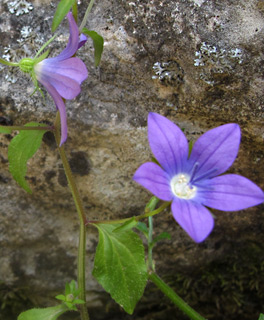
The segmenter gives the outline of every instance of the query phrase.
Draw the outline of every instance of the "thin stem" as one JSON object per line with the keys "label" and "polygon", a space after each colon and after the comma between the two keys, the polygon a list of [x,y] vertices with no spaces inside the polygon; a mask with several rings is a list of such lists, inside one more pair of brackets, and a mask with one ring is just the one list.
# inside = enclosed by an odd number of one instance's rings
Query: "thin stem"
{"label": "thin stem", "polygon": [[81,33],[83,28],[84,28],[88,19],[88,16],[90,12],[95,1],[96,0],[91,0],[86,11],[83,19],[81,24],[79,28],[79,32]]}
{"label": "thin stem", "polygon": [[[69,186],[73,197],[78,214],[80,222],[79,246],[78,251],[78,287],[81,291],[79,297],[86,302],[85,276],[85,265],[86,243],[86,229],[85,227],[86,223],[86,219],[84,209],[79,192],[76,185],[70,166],[65,153],[64,146],[59,147],[60,143],[60,116],[58,111],[57,113],[55,123],[55,137],[60,155]],[[80,307],[81,320],[89,320],[89,316],[86,304],[82,304],[78,307]]]}
{"label": "thin stem", "polygon": [[43,45],[39,50],[35,56],[34,59],[36,59],[41,52],[56,38],[58,34],[57,32],[55,35],[44,44]]}
{"label": "thin stem", "polygon": [[153,217],[151,216],[149,217],[148,218],[149,226],[148,231],[149,229],[148,236],[148,268],[149,270],[153,270],[154,268],[152,258],[152,251],[153,229]]}
{"label": "thin stem", "polygon": [[165,283],[164,282],[157,274],[151,271],[149,274],[149,278],[166,296],[181,310],[191,319],[194,320],[207,320],[203,317],[193,309],[181,298]]}
{"label": "thin stem", "polygon": [[[145,218],[153,216],[159,213],[169,206],[172,203],[170,202],[165,202],[157,209],[153,211],[148,212],[138,216],[135,216],[135,220],[138,221]],[[117,220],[109,220],[87,221],[86,224],[121,224],[131,220],[131,216],[130,218],[121,219]]]}
{"label": "thin stem", "polygon": [[16,63],[10,62],[0,58],[0,63],[8,66],[18,67],[19,65],[19,63]]}
{"label": "thin stem", "polygon": [[52,126],[46,126],[48,127],[40,126],[34,126],[30,127],[26,126],[0,126],[0,131],[1,129],[12,130],[20,131],[25,130],[32,130],[36,131],[36,130],[53,131],[54,129],[54,127]]}
{"label": "thin stem", "polygon": [[[78,270],[77,276],[78,282],[78,288],[81,289],[79,296],[80,299],[86,302],[86,293],[85,270],[85,266],[86,246],[86,227],[84,223],[80,223],[79,243],[78,252],[78,264],[77,262]],[[89,316],[86,304],[81,304],[80,307],[81,319],[84,320],[89,320]]]}

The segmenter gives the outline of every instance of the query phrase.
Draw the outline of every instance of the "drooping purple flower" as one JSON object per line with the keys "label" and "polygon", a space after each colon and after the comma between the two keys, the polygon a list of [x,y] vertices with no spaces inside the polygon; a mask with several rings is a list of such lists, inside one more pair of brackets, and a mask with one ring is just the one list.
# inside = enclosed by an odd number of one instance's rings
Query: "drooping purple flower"
{"label": "drooping purple flower", "polygon": [[264,199],[264,193],[259,187],[245,177],[234,174],[219,175],[225,172],[233,163],[237,155],[240,142],[240,129],[238,125],[233,123],[223,125],[208,131],[199,138],[194,145],[190,156],[188,157],[189,149],[187,140],[181,129],[168,119],[156,113],[150,113],[148,119],[148,137],[151,150],[160,166],[152,162],[148,162],[140,166],[134,175],[133,179],[151,192],[157,197],[165,201],[172,201],[171,206],[172,213],[175,219],[194,241],[201,242],[210,234],[214,225],[214,220],[210,212],[206,207],[212,208],[224,211],[232,211],[241,210],[262,203]]}
{"label": "drooping purple flower", "polygon": [[63,99],[70,100],[74,98],[80,93],[81,89],[80,85],[88,76],[88,72],[84,63],[78,58],[73,56],[80,47],[84,44],[87,39],[84,35],[79,36],[79,30],[72,13],[68,13],[67,16],[69,22],[70,34],[68,43],[66,47],[58,56],[45,59],[34,65],[34,71],[36,78],[46,89],[54,100],[56,107],[60,111],[61,125],[61,139],[60,146],[67,140],[67,118],[65,106]]}

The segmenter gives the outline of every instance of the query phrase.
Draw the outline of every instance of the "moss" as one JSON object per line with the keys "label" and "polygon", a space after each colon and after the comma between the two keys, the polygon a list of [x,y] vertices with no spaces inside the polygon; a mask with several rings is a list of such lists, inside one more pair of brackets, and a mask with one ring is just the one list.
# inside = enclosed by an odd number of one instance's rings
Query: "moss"
{"label": "moss", "polygon": [[[258,319],[259,313],[263,312],[264,290],[264,244],[260,245],[253,242],[243,242],[230,248],[229,254],[226,254],[224,258],[212,262],[194,272],[189,270],[184,272],[165,276],[158,272],[165,282],[171,286],[180,296],[196,310],[207,319],[220,320],[249,320]],[[149,284],[144,295],[138,304],[133,315],[131,316],[122,311],[116,303],[105,293],[100,294],[100,300],[102,299],[105,308],[100,307],[99,309],[94,305],[89,307],[92,319],[110,319],[129,320],[133,319],[142,320],[170,320],[174,319],[181,320],[189,319],[176,307],[153,285]],[[36,306],[30,298],[30,291],[26,288],[19,288],[13,289],[2,283],[0,289],[0,320],[13,320],[22,311]],[[69,313],[61,318],[63,319],[71,319],[77,315]]]}
{"label": "moss", "polygon": [[175,276],[165,279],[175,290],[181,296],[195,309],[208,319],[221,320],[227,319],[230,320],[247,320],[258,319],[258,315],[262,311],[264,295],[264,263],[263,254],[264,250],[258,244],[250,243],[246,246],[246,250],[244,245],[242,252],[239,247],[233,248],[231,255],[219,261],[215,261],[191,274],[179,273]]}
{"label": "moss", "polygon": [[0,282],[0,320],[13,320],[23,311],[31,308],[35,306],[33,301],[29,298],[29,289],[27,288],[13,288],[7,285],[2,282]]}

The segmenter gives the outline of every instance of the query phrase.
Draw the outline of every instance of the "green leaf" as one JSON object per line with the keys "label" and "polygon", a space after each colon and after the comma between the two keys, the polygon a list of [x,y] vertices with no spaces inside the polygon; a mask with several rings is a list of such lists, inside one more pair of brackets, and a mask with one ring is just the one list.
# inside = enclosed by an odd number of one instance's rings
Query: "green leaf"
{"label": "green leaf", "polygon": [[65,295],[67,295],[71,293],[71,288],[70,283],[66,283],[65,288]]}
{"label": "green leaf", "polygon": [[10,129],[5,128],[4,126],[0,126],[0,133],[9,134],[13,131]]}
{"label": "green leaf", "polygon": [[127,313],[132,314],[136,304],[143,294],[147,279],[147,270],[145,260],[144,249],[142,241],[138,235],[131,230],[128,230],[124,232],[112,232],[117,226],[106,224],[108,225],[98,224],[96,226],[99,232],[99,241],[96,252],[94,264],[93,275],[106,291],[110,293],[111,296]]}
{"label": "green leaf", "polygon": [[99,64],[101,59],[101,57],[103,50],[104,41],[103,37],[98,34],[97,32],[86,29],[88,28],[83,28],[82,33],[83,33],[93,39],[94,53],[95,64],[96,68]]}
{"label": "green leaf", "polygon": [[66,301],[66,297],[63,295],[57,295],[55,298],[62,301]]}
{"label": "green leaf", "polygon": [[169,239],[169,240],[171,239],[171,235],[170,234],[166,232],[163,232],[157,236],[152,242],[150,247],[153,248],[156,243],[160,241],[165,239]]}
{"label": "green leaf", "polygon": [[146,224],[142,222],[138,222],[137,226],[135,227],[144,234],[147,239],[148,239],[148,228]]}
{"label": "green leaf", "polygon": [[80,299],[76,299],[72,302],[74,302],[74,304],[85,304],[85,301]]}
{"label": "green leaf", "polygon": [[[13,177],[22,188],[31,194],[31,190],[26,180],[25,181],[25,177],[27,170],[27,161],[33,156],[40,146],[43,136],[46,131],[44,130],[23,130],[16,136],[12,139],[8,149],[9,170]],[[41,124],[34,122],[32,122],[25,125],[26,126],[46,126],[45,124]]]}
{"label": "green leaf", "polygon": [[114,229],[113,232],[121,232],[132,229],[134,227],[138,224],[138,223],[135,218],[136,217],[132,217],[132,218],[123,224]]}
{"label": "green leaf", "polygon": [[37,309],[31,309],[24,312],[23,312],[19,315],[17,320],[56,320],[57,318],[68,310],[67,306],[63,304],[59,305],[52,307]]}
{"label": "green leaf", "polygon": [[264,320],[264,314],[261,313],[258,320]]}
{"label": "green leaf", "polygon": [[52,32],[54,32],[58,27],[63,19],[70,10],[73,5],[75,1],[76,0],[61,0],[58,5],[56,12],[55,12],[52,24]]}
{"label": "green leaf", "polygon": [[77,309],[75,305],[73,303],[69,302],[65,302],[66,306],[67,304],[68,309],[77,311]]}

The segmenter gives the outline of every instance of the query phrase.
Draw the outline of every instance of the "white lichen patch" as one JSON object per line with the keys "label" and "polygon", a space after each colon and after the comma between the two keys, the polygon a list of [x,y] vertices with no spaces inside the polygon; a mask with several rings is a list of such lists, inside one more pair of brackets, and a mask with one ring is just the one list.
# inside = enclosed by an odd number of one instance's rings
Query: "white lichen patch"
{"label": "white lichen patch", "polygon": [[171,60],[171,61],[162,62],[158,62],[154,63],[153,68],[155,75],[152,76],[152,79],[157,79],[163,84],[169,86],[179,87],[183,82],[184,73],[182,68],[180,66],[176,61]]}
{"label": "white lichen patch", "polygon": [[22,38],[26,39],[26,38],[30,37],[32,32],[32,28],[29,26],[25,26],[21,29],[20,33],[21,31],[21,34]]}
{"label": "white lichen patch", "polygon": [[7,3],[8,9],[11,14],[15,14],[17,16],[21,15],[26,14],[33,10],[33,5],[25,0],[18,0],[10,1],[6,0],[5,2]]}
{"label": "white lichen patch", "polygon": [[218,70],[225,68],[232,69],[234,63],[242,64],[243,60],[243,54],[242,49],[238,48],[233,48],[229,49],[221,48],[215,45],[211,45],[206,43],[207,42],[202,42],[202,43],[199,50],[195,52],[195,54],[194,65],[198,67],[199,66],[212,65],[216,66],[217,65],[220,69]]}
{"label": "white lichen patch", "polygon": [[205,41],[201,45],[199,50],[195,52],[194,66],[202,68],[200,75],[200,79],[211,86],[215,84],[214,76],[215,74],[232,73],[236,65],[243,64],[243,53],[242,49],[238,48],[220,48],[219,46],[207,44]]}

